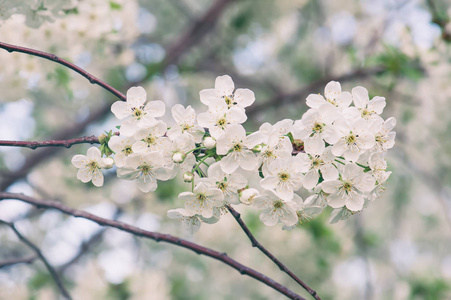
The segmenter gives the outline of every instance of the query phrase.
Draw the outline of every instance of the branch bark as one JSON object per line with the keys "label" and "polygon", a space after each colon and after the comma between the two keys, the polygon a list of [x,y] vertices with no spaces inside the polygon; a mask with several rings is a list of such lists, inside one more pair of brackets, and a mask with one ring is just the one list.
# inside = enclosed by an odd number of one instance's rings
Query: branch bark
{"label": "branch bark", "polygon": [[84,137],[72,139],[64,140],[52,140],[39,142],[37,141],[12,141],[0,140],[0,146],[7,146],[24,147],[34,149],[41,147],[62,147],[69,148],[75,144],[87,143],[92,144],[99,144],[99,139],[95,136],[84,136]]}
{"label": "branch bark", "polygon": [[149,238],[158,242],[162,241],[171,244],[188,249],[200,255],[205,255],[221,262],[237,270],[240,274],[249,276],[265,284],[291,299],[306,300],[304,298],[279,283],[257,271],[242,264],[229,257],[226,253],[222,253],[199,245],[194,243],[171,235],[148,231],[122,222],[103,218],[97,216],[82,210],[70,208],[59,202],[45,200],[41,200],[21,194],[0,192],[0,200],[11,199],[19,200],[41,208],[54,209],[58,210],[66,214],[71,216],[90,220],[102,226],[106,226],[115,228],[132,234],[139,237]]}
{"label": "branch bark", "polygon": [[32,256],[10,259],[0,262],[0,269],[14,265],[23,263],[28,264],[32,263],[32,262],[38,257],[34,255]]}
{"label": "branch bark", "polygon": [[256,247],[279,267],[279,269],[287,274],[299,284],[313,297],[318,300],[322,300],[321,299],[318,294],[306,284],[290,270],[280,261],[268,250],[262,245],[258,241],[252,234],[247,226],[241,218],[241,215],[234,209],[230,205],[226,205],[229,211],[236,220],[251,242],[252,243],[252,247]]}
{"label": "branch bark", "polygon": [[72,298],[64,286],[60,278],[54,268],[53,268],[37,246],[19,232],[13,223],[5,222],[7,221],[0,220],[0,223],[9,226],[20,240],[35,252],[35,253],[44,264],[51,275],[57,287],[60,291],[63,296],[67,299],[72,299]]}
{"label": "branch bark", "polygon": [[90,84],[96,84],[100,86],[114,95],[125,102],[126,96],[122,93],[113,87],[109,85],[103,81],[92,75],[83,69],[53,54],[33,49],[0,42],[0,48],[4,49],[9,52],[18,52],[28,54],[34,56],[38,56],[65,66],[73,70],[89,80]]}

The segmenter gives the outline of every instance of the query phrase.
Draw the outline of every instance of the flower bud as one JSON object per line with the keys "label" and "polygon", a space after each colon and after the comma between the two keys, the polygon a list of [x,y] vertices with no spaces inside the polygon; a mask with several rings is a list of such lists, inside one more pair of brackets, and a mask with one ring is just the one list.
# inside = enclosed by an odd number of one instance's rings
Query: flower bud
{"label": "flower bud", "polygon": [[261,152],[263,148],[264,147],[260,144],[258,145],[256,145],[252,150],[256,152]]}
{"label": "flower bud", "polygon": [[184,153],[180,152],[175,152],[172,157],[172,158],[175,163],[181,163],[185,160],[186,156]]}
{"label": "flower bud", "polygon": [[204,144],[207,149],[212,149],[216,144],[216,140],[214,138],[210,137],[206,137],[204,140]]}
{"label": "flower bud", "polygon": [[191,172],[186,172],[183,174],[183,178],[185,182],[192,182],[194,178],[194,174]]}
{"label": "flower bud", "polygon": [[97,138],[99,139],[99,143],[102,144],[104,144],[108,142],[108,136],[106,134],[102,134]]}
{"label": "flower bud", "polygon": [[113,167],[114,163],[113,159],[109,157],[108,157],[104,159],[104,169],[109,169]]}
{"label": "flower bud", "polygon": [[240,201],[242,203],[248,205],[252,204],[254,198],[259,195],[259,191],[255,189],[251,188],[247,189],[246,189],[241,192]]}

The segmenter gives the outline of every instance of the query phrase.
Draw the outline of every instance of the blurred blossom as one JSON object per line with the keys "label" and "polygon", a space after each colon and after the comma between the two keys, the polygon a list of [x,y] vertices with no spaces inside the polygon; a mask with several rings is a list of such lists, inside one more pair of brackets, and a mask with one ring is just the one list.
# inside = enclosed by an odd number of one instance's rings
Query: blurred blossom
{"label": "blurred blossom", "polygon": [[157,63],[163,60],[164,56],[165,56],[165,52],[164,48],[160,45],[155,43],[147,43],[149,44],[145,44],[139,45],[134,47],[136,54],[136,55],[141,62],[145,64]]}
{"label": "blurred blossom", "polygon": [[336,285],[338,286],[350,288],[356,288],[360,291],[364,290],[367,279],[368,281],[365,263],[363,259],[358,257],[356,257],[339,264],[334,268],[333,275],[333,279]]}
{"label": "blurred blossom", "polygon": [[441,269],[443,276],[451,280],[451,255],[447,255],[443,260],[441,265]]}
{"label": "blurred blossom", "polygon": [[126,72],[125,74],[128,81],[133,82],[138,82],[142,80],[147,74],[147,70],[145,66],[139,63],[132,63],[131,65],[127,67]]}
{"label": "blurred blossom", "polygon": [[152,13],[147,10],[143,8],[140,8],[138,17],[137,22],[138,27],[139,31],[143,34],[149,34],[153,32],[154,31],[157,24],[157,21],[155,17]]}
{"label": "blurred blossom", "polygon": [[106,280],[114,284],[118,284],[122,282],[133,272],[135,268],[136,258],[132,251],[129,251],[128,249],[118,248],[117,249],[107,250],[101,253],[98,258],[98,263],[100,267],[104,270],[104,275]]}
{"label": "blurred blossom", "polygon": [[400,271],[404,272],[409,271],[412,267],[418,255],[418,251],[416,245],[412,242],[408,240],[394,240],[390,245],[390,252],[391,260]]}
{"label": "blurred blossom", "polygon": [[343,11],[333,16],[330,22],[330,27],[333,39],[340,45],[345,45],[351,42],[355,35],[357,26],[356,21],[353,15],[346,11]]}

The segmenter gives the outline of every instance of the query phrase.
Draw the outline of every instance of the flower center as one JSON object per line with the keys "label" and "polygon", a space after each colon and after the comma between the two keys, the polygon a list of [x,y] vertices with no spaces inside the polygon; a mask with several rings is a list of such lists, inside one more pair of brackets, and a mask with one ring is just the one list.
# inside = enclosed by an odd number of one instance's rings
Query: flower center
{"label": "flower center", "polygon": [[95,172],[96,170],[101,169],[99,165],[96,161],[92,161],[88,163],[89,168],[91,172]]}
{"label": "flower center", "polygon": [[241,144],[239,143],[235,144],[233,147],[233,151],[241,152],[243,148]]}
{"label": "flower center", "polygon": [[217,182],[217,185],[218,189],[219,189],[224,192],[227,188],[228,187],[228,183],[223,181],[219,182]]}
{"label": "flower center", "polygon": [[182,132],[186,131],[193,127],[194,126],[192,126],[188,124],[185,123],[181,125],[182,129]]}
{"label": "flower center", "polygon": [[138,120],[140,120],[143,115],[145,115],[145,112],[143,110],[144,107],[142,106],[138,108],[137,107],[133,107],[132,109],[132,113],[133,117],[134,117]]}
{"label": "flower center", "polygon": [[197,200],[201,202],[204,202],[207,198],[205,194],[201,193],[197,194]]}
{"label": "flower center", "polygon": [[152,145],[155,144],[155,143],[157,139],[155,136],[151,135],[149,135],[145,140],[145,141],[148,145]]}
{"label": "flower center", "polygon": [[322,133],[323,131],[324,124],[321,124],[317,122],[316,121],[313,127],[313,132],[316,133]]}
{"label": "flower center", "polygon": [[351,133],[351,134],[346,137],[345,140],[348,145],[352,145],[356,143],[356,141],[357,135]]}
{"label": "flower center", "polygon": [[132,147],[129,145],[128,145],[124,147],[122,151],[126,156],[127,156],[133,153]]}
{"label": "flower center", "polygon": [[279,180],[283,182],[285,182],[289,180],[290,176],[289,174],[285,172],[282,172],[278,174]]}
{"label": "flower center", "polygon": [[223,96],[224,100],[228,107],[229,108],[233,107],[232,106],[237,104],[234,100],[234,95],[230,95],[226,96]]}
{"label": "flower center", "polygon": [[352,191],[352,187],[353,187],[352,183],[348,182],[344,182],[343,187],[342,187],[344,191],[347,191],[345,192],[350,193]]}
{"label": "flower center", "polygon": [[146,164],[142,164],[144,165],[140,165],[138,168],[141,172],[141,173],[145,175],[149,175],[151,172],[151,168],[152,170],[151,166],[150,166]]}
{"label": "flower center", "polygon": [[279,200],[275,202],[274,203],[274,209],[279,209],[283,207],[284,203],[280,200]]}
{"label": "flower center", "polygon": [[224,129],[224,128],[227,123],[227,121],[224,117],[220,119],[219,119],[216,124],[218,124],[216,125],[222,129]]}
{"label": "flower center", "polygon": [[312,161],[312,166],[315,168],[319,167],[323,165],[324,165],[324,161],[321,159],[317,157],[315,157]]}

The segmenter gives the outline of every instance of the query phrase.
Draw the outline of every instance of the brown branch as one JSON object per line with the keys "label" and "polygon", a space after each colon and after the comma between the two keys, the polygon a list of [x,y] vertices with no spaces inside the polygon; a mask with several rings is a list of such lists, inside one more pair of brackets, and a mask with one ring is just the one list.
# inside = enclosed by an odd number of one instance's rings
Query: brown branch
{"label": "brown branch", "polygon": [[375,67],[368,69],[357,69],[347,74],[339,76],[332,76],[320,79],[313,82],[301,89],[290,93],[280,94],[265,102],[258,104],[257,103],[247,109],[246,110],[246,114],[249,116],[265,110],[272,107],[277,106],[282,106],[286,104],[297,102],[301,103],[305,103],[305,98],[313,92],[318,91],[322,91],[324,87],[328,82],[333,80],[341,82],[357,78],[361,79],[369,76],[381,73],[385,70],[381,67]]}
{"label": "brown branch", "polygon": [[32,263],[37,257],[38,256],[28,256],[30,257],[16,258],[7,260],[0,262],[0,269],[14,265],[23,263],[28,264]]}
{"label": "brown branch", "polygon": [[112,227],[132,234],[139,237],[145,237],[160,242],[160,241],[168,243],[188,249],[200,255],[201,254],[212,258],[222,262],[237,270],[243,275],[249,276],[267,285],[291,299],[305,300],[304,298],[268,277],[240,263],[229,257],[226,253],[222,253],[199,245],[194,243],[171,235],[148,231],[122,222],[103,218],[81,210],[70,208],[59,202],[45,200],[41,200],[21,194],[0,192],[0,200],[11,199],[19,200],[41,208],[55,209],[71,216],[90,220],[102,226]]}
{"label": "brown branch", "polygon": [[100,86],[114,95],[125,102],[126,96],[122,93],[116,89],[94,76],[89,73],[83,69],[65,60],[60,58],[53,54],[37,50],[19,46],[17,46],[1,42],[0,43],[0,47],[11,53],[12,52],[18,52],[40,57],[50,60],[65,66],[71,69],[80,74],[84,77],[88,79],[91,84],[96,84]]}
{"label": "brown branch", "polygon": [[52,267],[39,248],[33,243],[19,232],[13,223],[5,222],[7,221],[0,220],[0,223],[4,224],[10,227],[14,232],[19,239],[30,248],[31,248],[44,264],[51,275],[58,288],[63,296],[67,299],[72,299],[70,295],[66,289],[65,288],[60,278],[53,267]]}
{"label": "brown branch", "polygon": [[313,297],[318,300],[322,300],[321,299],[314,289],[312,289],[291,271],[268,250],[262,245],[258,242],[244,222],[241,218],[241,215],[234,209],[229,205],[226,206],[232,215],[236,220],[251,242],[253,247],[257,248],[276,264],[279,268],[279,269],[287,274],[299,284]]}
{"label": "brown branch", "polygon": [[168,48],[166,57],[162,65],[164,67],[176,62],[180,56],[190,48],[201,40],[208,32],[212,30],[227,6],[237,0],[218,0],[197,20],[193,21],[191,25],[181,37],[178,41]]}
{"label": "brown branch", "polygon": [[69,148],[75,144],[87,143],[92,144],[99,144],[99,139],[95,136],[84,136],[84,137],[66,140],[52,140],[39,142],[35,141],[12,141],[0,140],[0,146],[7,146],[24,147],[34,149],[41,147],[56,147],[60,146],[62,147]]}

